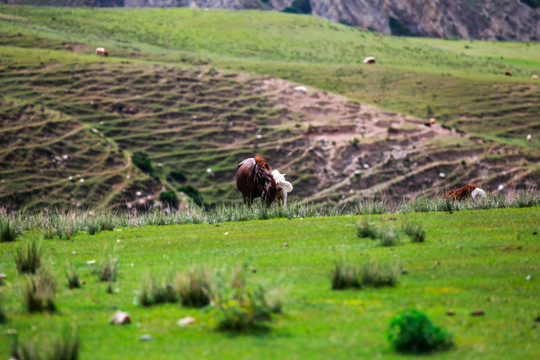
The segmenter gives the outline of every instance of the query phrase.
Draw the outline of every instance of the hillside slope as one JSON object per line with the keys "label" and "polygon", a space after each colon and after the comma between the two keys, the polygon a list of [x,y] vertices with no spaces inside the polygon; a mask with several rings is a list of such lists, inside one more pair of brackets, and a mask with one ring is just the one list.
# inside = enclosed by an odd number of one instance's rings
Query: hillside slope
{"label": "hillside slope", "polygon": [[[321,28],[317,36],[292,48],[280,47],[269,38],[258,47],[253,46],[263,35],[251,23],[256,23],[267,32],[286,32],[298,17],[275,14],[269,19],[258,13],[206,12],[174,9],[168,25],[178,29],[171,34],[158,26],[172,14],[165,10],[62,10],[8,7],[0,20],[5,25],[0,50],[0,85],[4,90],[0,111],[7,140],[1,160],[0,200],[11,207],[82,206],[129,207],[154,204],[164,190],[185,191],[188,185],[200,190],[205,202],[240,201],[233,180],[237,162],[258,152],[269,158],[271,164],[288,175],[294,185],[293,200],[342,202],[380,195],[395,199],[433,193],[473,181],[494,192],[500,185],[521,187],[538,185],[540,156],[537,133],[534,129],[540,119],[531,121],[515,116],[512,107],[518,107],[526,114],[538,114],[537,102],[528,103],[539,96],[538,85],[528,78],[537,66],[533,56],[530,68],[513,66],[514,78],[495,75],[509,64],[472,57],[463,59],[449,51],[408,42],[395,49],[397,41],[312,18],[304,26]],[[403,90],[417,92],[416,98],[436,99],[421,83],[439,77],[436,69],[460,76],[467,85],[478,92],[478,99],[501,92],[500,104],[485,102],[492,109],[507,108],[488,131],[493,133],[520,130],[506,141],[498,136],[470,136],[447,125],[464,119],[441,118],[438,124],[427,128],[423,121],[309,87],[307,94],[293,90],[296,84],[265,75],[274,71],[307,78],[323,86],[343,86],[364,96],[370,92],[354,81],[368,81],[393,71],[401,78]],[[388,57],[389,64],[359,65],[344,45],[356,36],[358,44],[380,52],[383,59],[391,53],[410,53],[409,68],[396,65],[400,59]],[[217,30],[205,25],[217,20],[237,23],[223,37],[244,39],[216,46],[223,38],[206,37],[204,33]],[[130,162],[133,153],[145,151],[154,169],[144,174]],[[479,103],[457,93],[448,97],[465,107],[477,108]],[[111,58],[97,57],[92,51],[97,41],[111,49]],[[373,99],[384,104],[391,96],[379,81]],[[326,53],[316,52],[334,34],[339,42]],[[418,61],[430,64],[420,78],[411,76],[411,70],[419,71]],[[477,74],[472,78],[458,68],[468,63]],[[35,121],[40,132],[17,132]],[[485,128],[486,120],[477,116],[472,127]],[[533,130],[534,142],[527,144],[522,133]],[[273,51],[273,59],[267,63],[259,59]],[[332,63],[335,53],[343,54],[338,64]],[[256,68],[260,74],[247,74],[243,69]],[[513,87],[524,89],[509,96],[508,89]],[[138,30],[136,23],[144,19],[146,28]],[[242,36],[247,29],[252,30],[253,39]],[[514,118],[514,125],[505,124],[506,116]],[[110,34],[107,41],[97,40],[104,33]],[[75,128],[82,139],[70,137]],[[450,93],[443,86],[441,99]],[[63,126],[57,130],[57,119],[62,119]],[[42,144],[38,147],[25,145],[32,142]],[[458,76],[443,76],[451,82]],[[113,24],[123,19],[121,28]]]}

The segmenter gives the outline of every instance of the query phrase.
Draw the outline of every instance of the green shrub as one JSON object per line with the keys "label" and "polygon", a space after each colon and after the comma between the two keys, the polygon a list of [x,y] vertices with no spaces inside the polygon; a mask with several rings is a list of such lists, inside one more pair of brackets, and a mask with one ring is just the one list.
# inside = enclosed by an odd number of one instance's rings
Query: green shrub
{"label": "green shrub", "polygon": [[52,312],[56,310],[54,302],[55,290],[55,283],[51,273],[42,269],[40,269],[37,273],[26,280],[23,287],[23,302],[29,312],[36,312],[46,310]]}
{"label": "green shrub", "polygon": [[19,224],[12,222],[9,218],[0,217],[0,242],[13,242],[22,234]]}
{"label": "green shrub", "polygon": [[71,264],[67,267],[66,272],[66,276],[68,284],[69,289],[80,288],[81,284],[78,272],[76,268]]}
{"label": "green shrub", "polygon": [[414,242],[425,242],[425,238],[426,232],[421,223],[415,223],[408,221],[407,221],[402,224],[402,229],[405,234],[410,237],[411,241]]}
{"label": "green shrub", "polygon": [[14,257],[17,269],[20,274],[26,273],[30,273],[35,274],[39,268],[41,264],[41,258],[42,254],[40,245],[35,239],[22,245],[15,250]]}
{"label": "green shrub", "polygon": [[180,171],[176,170],[172,170],[169,174],[169,178],[174,180],[178,182],[183,182],[187,180],[186,176]]}
{"label": "green shrub", "polygon": [[99,269],[98,274],[100,281],[104,282],[106,281],[110,283],[116,281],[117,272],[117,268],[118,258],[111,254],[105,257],[101,260]]}
{"label": "green shrub", "polygon": [[132,155],[132,161],[134,165],[144,172],[149,174],[153,174],[153,168],[150,159],[149,159],[147,154],[143,152],[137,152]]}
{"label": "green shrub", "polygon": [[424,353],[436,350],[442,350],[453,346],[453,339],[452,334],[432,324],[428,317],[423,313],[417,310],[406,310],[391,320],[390,328],[388,332],[388,338],[392,346],[398,351],[412,353]]}
{"label": "green shrub", "polygon": [[168,191],[164,192],[161,192],[159,198],[163,205],[173,208],[177,208],[178,206],[178,199],[175,192],[173,191]]}
{"label": "green shrub", "polygon": [[192,199],[194,203],[201,207],[206,208],[208,205],[204,203],[203,198],[201,194],[197,189],[190,185],[185,185],[187,186],[182,186],[177,189],[182,192],[183,192],[189,197]]}
{"label": "green shrub", "polygon": [[414,33],[409,30],[405,25],[403,25],[399,19],[393,17],[389,17],[389,24],[391,31],[392,35],[399,36],[414,36]]}
{"label": "green shrub", "polygon": [[175,290],[182,305],[190,307],[203,307],[210,304],[213,292],[213,286],[211,280],[211,276],[210,272],[202,268],[193,268],[185,272],[176,276]]}

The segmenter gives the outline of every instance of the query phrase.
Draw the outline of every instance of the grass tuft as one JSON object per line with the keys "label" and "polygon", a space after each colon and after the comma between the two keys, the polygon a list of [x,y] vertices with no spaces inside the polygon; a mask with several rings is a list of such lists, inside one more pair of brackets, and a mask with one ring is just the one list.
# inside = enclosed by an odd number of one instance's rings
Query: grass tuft
{"label": "grass tuft", "polygon": [[71,264],[66,268],[66,276],[68,284],[69,289],[79,288],[81,287],[81,283],[77,269]]}
{"label": "grass tuft", "polygon": [[362,222],[357,222],[356,224],[357,236],[360,238],[368,238],[375,239],[379,237],[379,233],[377,228],[371,223],[370,223],[365,219],[364,218]]}
{"label": "grass tuft", "polygon": [[336,264],[331,275],[331,280],[332,290],[342,290],[351,288],[358,289],[365,287],[374,287],[395,286],[398,281],[401,267],[399,263],[387,262],[382,262],[374,260],[367,261],[359,265],[352,265],[347,263],[341,258]]}
{"label": "grass tuft", "polygon": [[381,246],[385,247],[389,247],[394,246],[400,243],[400,232],[393,227],[386,227],[379,231],[379,236],[378,236]]}
{"label": "grass tuft", "polygon": [[425,353],[437,350],[442,350],[447,349],[453,346],[453,338],[452,334],[432,324],[428,317],[423,313],[417,310],[406,310],[391,320],[390,328],[387,335],[390,342],[394,349],[400,352],[411,353]]}
{"label": "grass tuft", "polygon": [[15,250],[14,257],[17,269],[19,274],[28,273],[35,274],[39,268],[41,264],[41,256],[42,258],[41,248],[40,244],[35,240],[30,241],[32,242],[27,242],[19,247]]}
{"label": "grass tuft", "polygon": [[248,269],[247,264],[234,268],[229,285],[220,287],[213,297],[213,301],[216,309],[217,325],[218,330],[225,331],[238,331],[238,332],[268,328],[268,324],[272,318],[272,313],[282,313],[282,303],[280,297],[276,296],[271,300],[265,288],[260,285],[253,288],[248,286]]}
{"label": "grass tuft", "polygon": [[40,360],[44,359],[49,360],[77,360],[80,344],[78,333],[76,328],[72,329],[73,330],[64,329],[62,335],[52,341],[47,341],[43,344],[33,339],[27,340],[21,343],[17,337],[14,342],[11,349],[11,358],[21,360]]}
{"label": "grass tuft", "polygon": [[213,287],[210,272],[202,268],[198,267],[199,268],[193,268],[184,273],[178,274],[176,278],[175,287],[180,302],[183,306],[192,307],[203,307],[210,304],[213,292]]}
{"label": "grass tuft", "polygon": [[406,235],[410,237],[411,241],[414,242],[420,243],[421,242],[425,242],[425,240],[426,232],[421,223],[416,223],[409,221],[407,221],[402,224],[402,230]]}
{"label": "grass tuft", "polygon": [[11,219],[0,216],[0,242],[13,242],[22,234],[20,227],[18,223],[12,221]]}
{"label": "grass tuft", "polygon": [[99,280],[103,282],[107,282],[111,283],[116,281],[117,274],[117,270],[118,258],[111,254],[112,255],[105,256],[100,262],[100,266],[98,272]]}
{"label": "grass tuft", "polygon": [[138,297],[138,302],[141,306],[145,307],[149,307],[155,305],[163,303],[175,303],[179,301],[179,298],[173,286],[171,281],[167,280],[158,281],[157,279],[148,277],[143,287],[139,292]]}
{"label": "grass tuft", "polygon": [[51,273],[45,270],[40,269],[37,274],[28,278],[24,284],[23,293],[23,302],[26,308],[30,312],[38,312],[47,310],[53,313],[56,309],[54,301],[55,293],[55,283]]}

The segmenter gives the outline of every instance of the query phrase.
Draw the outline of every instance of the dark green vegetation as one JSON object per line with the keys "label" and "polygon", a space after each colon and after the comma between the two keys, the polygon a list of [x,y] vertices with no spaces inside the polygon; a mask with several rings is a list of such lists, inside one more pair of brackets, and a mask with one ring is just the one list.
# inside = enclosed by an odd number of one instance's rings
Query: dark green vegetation
{"label": "dark green vegetation", "polygon": [[[354,223],[362,219],[358,216],[326,218],[302,218],[176,226],[117,228],[94,235],[80,233],[69,241],[55,239],[42,241],[43,263],[49,265],[57,285],[65,280],[65,267],[71,263],[77,270],[84,285],[79,289],[57,286],[54,301],[56,312],[28,313],[20,296],[26,276],[17,274],[13,253],[18,245],[41,237],[38,231],[27,231],[14,243],[0,243],[0,271],[7,273],[1,300],[8,323],[0,325],[0,356],[8,359],[15,331],[21,341],[46,334],[55,337],[66,323],[78,325],[80,340],[80,358],[134,359],[153,358],[172,359],[185,352],[194,357],[223,358],[291,358],[293,353],[297,358],[402,358],[388,345],[387,334],[390,321],[403,310],[415,308],[425,313],[433,323],[454,335],[455,348],[434,354],[434,358],[471,358],[496,359],[502,355],[514,359],[529,359],[540,351],[540,334],[533,320],[538,316],[537,297],[540,290],[538,281],[540,245],[538,240],[540,208],[502,209],[427,213],[391,214],[397,220],[381,220],[381,215],[362,216],[379,228],[408,222],[421,223],[426,232],[426,241],[422,243],[405,242],[393,247],[383,247],[369,239],[358,239]],[[272,315],[266,331],[237,335],[215,331],[218,319],[213,307],[200,309],[162,302],[146,308],[134,301],[150,273],[162,276],[189,271],[195,265],[222,272],[227,280],[238,263],[247,263],[250,283],[256,288],[259,283],[269,290],[280,289],[283,315]],[[338,259],[344,257],[354,265],[369,260],[385,263],[400,261],[403,273],[394,287],[369,287],[339,291],[332,291],[329,276]],[[114,247],[118,262],[118,274],[110,295],[105,292],[108,284],[100,282],[94,272],[99,268],[102,254]],[[108,320],[117,309],[129,312],[133,323],[123,326],[108,325]],[[196,323],[185,327],[178,326],[176,321],[187,316],[195,317]],[[138,340],[144,334],[152,335],[152,341],[146,342]],[[484,310],[485,316],[472,317],[470,312]],[[455,316],[444,315],[451,310]]]}
{"label": "dark green vegetation", "polygon": [[[510,186],[538,185],[540,152],[538,145],[539,84],[529,77],[540,70],[539,44],[469,42],[385,37],[316,18],[275,13],[207,11],[184,9],[63,9],[0,6],[0,75],[2,124],[0,142],[0,201],[9,208],[136,207],[153,206],[162,192],[175,192],[181,208],[189,198],[209,210],[212,203],[239,201],[233,180],[237,162],[259,151],[291,178],[296,189],[291,195],[320,201],[347,201],[382,193],[396,200],[423,191],[434,193],[473,181],[492,191],[501,183]],[[353,102],[311,90],[307,97],[292,92],[292,84],[258,76],[277,76],[348,96]],[[356,99],[421,118],[435,117],[444,127],[425,128],[420,121],[358,104]],[[98,45],[109,48],[111,57],[97,57],[93,51]],[[372,55],[378,59],[374,66],[361,64],[364,57]],[[532,144],[524,140],[527,133],[534,135]]]}
{"label": "dark green vegetation", "polygon": [[423,313],[417,310],[408,310],[403,312],[394,318],[391,323],[388,337],[393,347],[397,350],[402,352],[419,353],[424,353],[436,350],[442,350],[450,348],[453,344],[453,335],[449,333],[437,326],[433,325],[429,318]]}

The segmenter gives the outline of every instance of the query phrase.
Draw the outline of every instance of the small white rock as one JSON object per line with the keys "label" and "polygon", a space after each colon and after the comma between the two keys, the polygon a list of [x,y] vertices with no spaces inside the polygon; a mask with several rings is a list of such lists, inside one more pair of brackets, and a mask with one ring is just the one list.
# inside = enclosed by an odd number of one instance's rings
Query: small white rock
{"label": "small white rock", "polygon": [[94,128],[92,128],[92,132],[94,133],[98,133],[100,131]]}
{"label": "small white rock", "polygon": [[501,191],[504,189],[504,185],[502,184],[498,186],[498,190]]}
{"label": "small white rock", "polygon": [[192,324],[196,322],[196,319],[192,317],[188,316],[178,320],[177,324],[180,326],[186,326]]}
{"label": "small white rock", "polygon": [[73,179],[73,176],[69,176],[68,179],[70,181],[74,180]]}
{"label": "small white rock", "polygon": [[132,177],[129,175],[127,175],[126,178],[129,179]]}
{"label": "small white rock", "polygon": [[82,178],[78,181],[81,183],[84,183],[85,182],[84,178]]}
{"label": "small white rock", "polygon": [[162,168],[163,164],[162,163],[158,163],[158,167],[161,168]]}
{"label": "small white rock", "polygon": [[141,191],[137,191],[136,194],[137,196],[141,196],[142,194],[142,192]]}
{"label": "small white rock", "polygon": [[294,89],[295,91],[300,93],[305,94],[307,93],[307,88],[304,86],[296,86]]}
{"label": "small white rock", "polygon": [[90,264],[95,264],[96,262],[96,260],[90,260],[86,262],[88,263],[86,264],[92,265]]}
{"label": "small white rock", "polygon": [[229,232],[225,232],[224,234],[225,236],[229,234]]}
{"label": "small white rock", "polygon": [[77,251],[72,251],[72,254],[75,255],[77,254]]}
{"label": "small white rock", "polygon": [[439,177],[444,178],[446,177],[446,174],[444,172],[440,172],[439,175]]}
{"label": "small white rock", "polygon": [[260,134],[258,134],[256,135],[257,139],[261,139],[262,137],[262,135]]}
{"label": "small white rock", "polygon": [[65,160],[69,159],[68,158],[68,155],[64,155],[61,157]]}
{"label": "small white rock", "polygon": [[363,166],[366,170],[367,169],[370,167],[368,164],[363,164]]}
{"label": "small white rock", "polygon": [[145,334],[141,336],[139,340],[144,341],[150,341],[152,340],[152,336],[148,334]]}
{"label": "small white rock", "polygon": [[527,281],[531,280],[532,276],[531,275],[527,275],[526,279]]}

